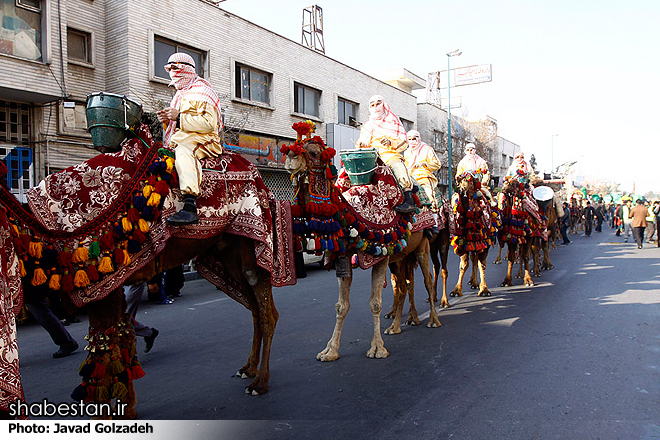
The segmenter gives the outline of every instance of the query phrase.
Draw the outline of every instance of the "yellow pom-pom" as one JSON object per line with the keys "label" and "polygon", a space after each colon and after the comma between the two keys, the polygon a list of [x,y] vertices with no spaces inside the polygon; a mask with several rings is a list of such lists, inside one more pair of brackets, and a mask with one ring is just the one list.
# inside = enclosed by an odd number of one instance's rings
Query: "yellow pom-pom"
{"label": "yellow pom-pom", "polygon": [[146,184],[143,189],[143,193],[144,197],[148,199],[152,193],[154,189],[153,186]]}
{"label": "yellow pom-pom", "polygon": [[86,262],[89,257],[89,252],[87,248],[82,245],[82,243],[79,243],[79,247],[73,252],[72,257],[72,261],[74,264]]}
{"label": "yellow pom-pom", "polygon": [[20,236],[20,234],[18,226],[14,224],[11,224],[11,226],[16,236]]}
{"label": "yellow pom-pom", "polygon": [[73,281],[75,286],[79,288],[87,287],[90,283],[89,277],[84,269],[79,269],[76,273]]}
{"label": "yellow pom-pom", "polygon": [[128,252],[126,249],[122,249],[124,257],[123,262],[122,260],[122,265],[127,265],[131,263],[131,260]]}
{"label": "yellow pom-pom", "polygon": [[21,259],[19,259],[19,274],[21,278],[24,278],[27,274],[24,264],[23,260]]}
{"label": "yellow pom-pom", "polygon": [[101,260],[101,261],[98,267],[98,272],[105,274],[110,273],[114,271],[112,264],[112,260],[111,257],[106,254]]}
{"label": "yellow pom-pom", "polygon": [[161,195],[155,192],[152,192],[150,196],[147,203],[148,206],[157,206],[160,204],[161,196]]}
{"label": "yellow pom-pom", "polygon": [[122,221],[122,226],[123,230],[125,233],[130,232],[134,229],[133,228],[132,224],[128,219],[127,217],[123,217],[121,221]]}
{"label": "yellow pom-pom", "polygon": [[53,274],[50,279],[48,287],[52,290],[56,291],[61,289],[61,285],[60,283],[61,279],[61,275],[57,274]]}
{"label": "yellow pom-pom", "polygon": [[144,233],[148,233],[150,229],[149,225],[147,221],[143,219],[139,219],[138,224],[140,230]]}
{"label": "yellow pom-pom", "polygon": [[39,286],[45,283],[49,280],[48,279],[44,272],[42,268],[38,267],[37,266],[34,271],[33,277],[30,283],[34,286]]}
{"label": "yellow pom-pom", "polygon": [[166,164],[166,169],[167,173],[171,173],[175,163],[175,159],[171,157],[167,157],[165,160]]}
{"label": "yellow pom-pom", "polygon": [[42,242],[30,241],[29,246],[29,255],[37,259],[42,259],[43,244]]}

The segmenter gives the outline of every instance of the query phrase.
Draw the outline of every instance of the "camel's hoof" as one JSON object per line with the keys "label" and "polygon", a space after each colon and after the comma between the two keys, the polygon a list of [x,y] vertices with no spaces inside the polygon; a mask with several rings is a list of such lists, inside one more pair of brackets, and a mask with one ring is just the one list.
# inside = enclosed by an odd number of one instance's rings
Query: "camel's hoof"
{"label": "camel's hoof", "polygon": [[390,326],[389,328],[384,331],[385,334],[390,335],[400,334],[401,332],[401,328],[399,327]]}
{"label": "camel's hoof", "polygon": [[369,358],[375,358],[379,359],[386,358],[389,354],[387,350],[383,347],[377,349],[375,348],[371,348],[365,355]]}
{"label": "camel's hoof", "polygon": [[442,324],[438,321],[430,321],[427,323],[427,327],[430,328],[438,328],[442,326]]}
{"label": "camel's hoof", "polygon": [[336,360],[340,357],[339,356],[337,352],[330,352],[332,351],[326,349],[321,352],[317,354],[317,360],[324,362],[327,362]]}
{"label": "camel's hoof", "polygon": [[418,317],[412,317],[414,318],[410,318],[406,321],[406,325],[415,326],[417,326],[421,324],[421,322]]}
{"label": "camel's hoof", "polygon": [[511,287],[512,285],[512,283],[510,282],[505,282],[507,281],[503,282],[502,282],[500,286],[503,287]]}
{"label": "camel's hoof", "polygon": [[478,293],[478,296],[487,297],[493,296],[489,290],[485,290]]}
{"label": "camel's hoof", "polygon": [[496,260],[492,263],[495,264],[501,264],[501,261]]}
{"label": "camel's hoof", "polygon": [[442,308],[450,308],[451,306],[452,305],[448,302],[443,302],[441,305]]}
{"label": "camel's hoof", "polygon": [[461,292],[453,291],[449,294],[451,298],[452,297],[462,297],[463,295],[463,293]]}
{"label": "camel's hoof", "polygon": [[391,312],[387,313],[383,316],[385,320],[386,319],[393,319],[394,317],[394,312]]}
{"label": "camel's hoof", "polygon": [[470,285],[470,288],[473,290],[475,290],[479,288],[479,286],[477,285]]}

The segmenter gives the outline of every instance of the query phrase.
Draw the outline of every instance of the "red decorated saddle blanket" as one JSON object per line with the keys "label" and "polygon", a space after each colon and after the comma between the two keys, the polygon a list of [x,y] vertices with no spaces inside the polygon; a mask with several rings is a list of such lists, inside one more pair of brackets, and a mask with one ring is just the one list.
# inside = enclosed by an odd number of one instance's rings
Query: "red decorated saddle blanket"
{"label": "red decorated saddle blanket", "polygon": [[[74,288],[69,295],[77,306],[103,298],[162,251],[170,237],[205,239],[225,233],[244,236],[255,240],[256,257],[259,265],[271,273],[273,286],[291,285],[296,282],[293,258],[290,206],[286,203],[276,202],[254,166],[237,154],[227,152],[218,158],[203,161],[202,195],[198,199],[199,224],[180,227],[169,226],[165,219],[181,208],[182,201],[173,167],[173,160],[155,157],[151,162],[153,140],[145,126],[138,130],[138,137],[124,143],[120,152],[99,155],[87,161],[50,176],[28,192],[29,205],[38,222],[60,238],[53,242],[56,251],[73,250],[80,247],[92,248],[95,241],[101,241],[101,255],[92,254],[81,266],[97,265],[101,269],[104,239],[108,235],[114,236],[115,247],[127,254],[127,258],[114,258],[113,270],[86,286]],[[201,275],[210,275],[200,265],[206,268],[218,265],[208,256],[197,265]],[[229,294],[223,282],[214,276],[213,282]],[[274,245],[274,223],[277,237],[278,249]],[[74,231],[84,231],[85,235],[77,236]],[[166,187],[164,176],[171,176]],[[141,245],[131,247],[131,240]]]}
{"label": "red decorated saddle blanket", "polygon": [[[378,238],[390,234],[397,229],[402,222],[407,223],[393,208],[403,202],[403,194],[390,168],[386,166],[377,166],[370,185],[352,185],[348,175],[344,169],[340,170],[335,185],[341,192],[344,198],[350,206],[358,222],[372,230],[376,239],[370,236],[364,236],[364,243],[358,242],[358,264],[363,269],[368,269],[381,260],[386,256],[383,251],[374,253],[373,249],[378,247]],[[433,215],[429,209],[425,207],[412,217],[410,232],[415,232],[432,227],[434,223]],[[416,203],[420,206],[419,200],[415,194]],[[361,237],[364,231],[360,231]]]}

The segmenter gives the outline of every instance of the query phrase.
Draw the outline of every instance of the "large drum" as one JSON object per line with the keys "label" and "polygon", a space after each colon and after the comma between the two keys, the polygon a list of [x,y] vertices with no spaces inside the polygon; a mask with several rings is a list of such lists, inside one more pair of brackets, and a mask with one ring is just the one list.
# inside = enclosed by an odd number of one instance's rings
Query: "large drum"
{"label": "large drum", "polygon": [[88,95],[87,100],[86,113],[88,130],[91,134],[95,149],[103,153],[118,151],[122,142],[128,135],[128,130],[133,130],[137,127],[141,120],[143,110],[141,105],[125,96],[109,93],[100,92]]}
{"label": "large drum", "polygon": [[540,207],[544,212],[552,200],[554,196],[554,191],[548,186],[537,186],[533,191],[533,195],[537,202]]}
{"label": "large drum", "polygon": [[378,156],[377,150],[374,148],[365,148],[363,149],[356,149],[340,151],[340,156],[344,167],[350,179],[352,185],[363,185],[370,184],[375,170]]}

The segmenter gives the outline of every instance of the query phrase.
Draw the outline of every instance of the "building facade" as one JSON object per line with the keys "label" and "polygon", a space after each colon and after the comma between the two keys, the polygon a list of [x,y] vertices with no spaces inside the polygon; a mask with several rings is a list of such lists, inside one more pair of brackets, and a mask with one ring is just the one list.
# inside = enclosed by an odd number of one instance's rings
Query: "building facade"
{"label": "building facade", "polygon": [[256,163],[269,186],[286,192],[290,184],[282,169],[284,162],[278,147],[295,140],[292,123],[309,119],[316,123],[317,133],[338,150],[352,148],[359,132],[355,127],[368,119],[368,99],[375,94],[382,95],[399,117],[414,128],[417,118],[416,99],[410,92],[382,81],[228,12],[205,0],[175,0],[167,3],[148,0],[0,0],[0,157],[4,157],[12,173],[12,191],[21,198],[24,191],[46,175],[76,164],[97,154],[86,130],[85,106],[88,95],[99,92],[123,95],[142,105],[145,112],[152,112],[168,104],[174,92],[163,66],[171,53],[181,50],[191,54],[196,61],[198,74],[210,81],[220,98],[228,146]]}

